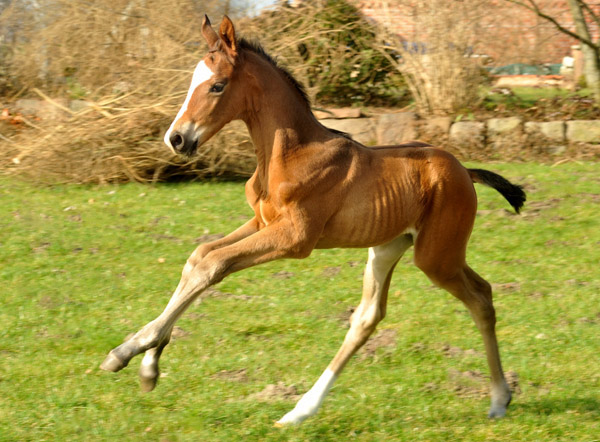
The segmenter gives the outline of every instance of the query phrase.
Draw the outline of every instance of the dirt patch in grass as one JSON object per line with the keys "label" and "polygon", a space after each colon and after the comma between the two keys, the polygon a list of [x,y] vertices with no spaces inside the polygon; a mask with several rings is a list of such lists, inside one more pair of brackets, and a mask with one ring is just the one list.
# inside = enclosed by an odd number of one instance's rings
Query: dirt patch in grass
{"label": "dirt patch in grass", "polygon": [[441,352],[447,357],[459,357],[468,356],[483,357],[484,355],[480,352],[474,349],[463,349],[459,347],[453,346],[449,344],[443,344],[441,347]]}
{"label": "dirt patch in grass", "polygon": [[359,352],[361,359],[365,359],[369,357],[374,357],[378,349],[382,348],[388,350],[390,350],[396,347],[397,339],[397,331],[392,329],[381,329],[376,335],[371,337],[364,345]]}
{"label": "dirt patch in grass", "polygon": [[492,283],[492,289],[494,292],[503,293],[513,293],[520,292],[521,290],[521,284],[518,282],[509,282],[505,283]]}
{"label": "dirt patch in grass", "polygon": [[175,340],[183,338],[189,336],[191,333],[185,330],[178,326],[174,326],[171,334],[171,338]]}
{"label": "dirt patch in grass", "polygon": [[246,301],[250,301],[253,297],[248,295],[242,294],[235,294],[224,292],[212,287],[210,287],[205,290],[195,302],[195,304],[200,304],[203,299],[209,298],[228,298]]}
{"label": "dirt patch in grass", "polygon": [[457,396],[465,398],[481,398],[486,397],[489,393],[489,379],[480,372],[476,370],[468,370],[463,372],[453,369],[448,371],[449,384],[450,388]]}
{"label": "dirt patch in grass", "polygon": [[325,267],[322,273],[322,276],[328,278],[332,278],[339,274],[341,270],[341,266],[331,266],[329,267]]}
{"label": "dirt patch in grass", "polygon": [[276,273],[275,273],[271,276],[275,279],[277,279],[284,280],[289,279],[295,276],[295,274],[291,272],[285,271],[281,271]]}
{"label": "dirt patch in grass", "polygon": [[350,324],[349,322],[352,315],[356,309],[354,306],[348,306],[345,310],[338,314],[337,318],[341,325],[347,328],[348,328]]}
{"label": "dirt patch in grass", "polygon": [[281,381],[276,384],[269,384],[261,391],[248,396],[249,399],[256,400],[260,402],[272,402],[286,400],[294,401],[298,400],[301,396],[294,385],[287,386]]}
{"label": "dirt patch in grass", "polygon": [[519,383],[519,374],[514,371],[508,371],[506,372],[505,373],[505,377],[511,391],[515,394],[519,394],[521,393],[521,389]]}
{"label": "dirt patch in grass", "polygon": [[[490,378],[477,370],[460,371],[455,369],[448,370],[449,388],[458,396],[464,398],[480,398],[487,397],[490,392]],[[506,380],[511,391],[515,394],[521,393],[519,382],[519,377],[517,373],[513,371],[506,371],[505,376]]]}
{"label": "dirt patch in grass", "polygon": [[247,369],[243,367],[242,369],[232,370],[222,370],[212,375],[211,379],[231,381],[232,382],[238,382],[243,383],[248,382]]}
{"label": "dirt patch in grass", "polygon": [[553,209],[558,208],[564,199],[562,198],[551,198],[551,199],[535,201],[530,201],[526,203],[527,209],[523,212],[522,216],[527,217],[535,217],[539,216],[544,212]]}

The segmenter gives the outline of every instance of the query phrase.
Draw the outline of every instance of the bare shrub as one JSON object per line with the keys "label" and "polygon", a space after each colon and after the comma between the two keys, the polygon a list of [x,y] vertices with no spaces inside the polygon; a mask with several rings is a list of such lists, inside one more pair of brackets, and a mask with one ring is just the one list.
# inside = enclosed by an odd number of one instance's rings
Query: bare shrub
{"label": "bare shrub", "polygon": [[[81,183],[100,183],[134,181],[141,182],[153,182],[176,178],[199,178],[207,176],[249,176],[255,167],[254,152],[243,125],[235,124],[226,127],[191,160],[174,155],[160,142],[165,128],[163,123],[173,115],[166,116],[164,109],[154,108],[155,103],[150,103],[148,108],[144,108],[136,101],[135,108],[109,117],[108,110],[100,114],[97,109],[76,115],[60,124],[44,125],[35,130],[26,130],[3,145],[0,160],[0,169],[44,183],[68,182]],[[225,143],[229,148],[223,149]]]}
{"label": "bare shrub", "polygon": [[[235,125],[226,128],[191,161],[185,161],[173,155],[162,143],[162,136],[184,99],[193,68],[206,49],[200,31],[201,15],[194,0],[99,0],[94,2],[63,0],[48,0],[37,7],[22,7],[24,3],[14,2],[0,16],[0,26],[13,26],[14,39],[8,68],[16,86],[23,91],[37,91],[41,95],[67,96],[84,100],[84,110],[70,113],[62,122],[42,121],[0,145],[0,164],[10,172],[48,182],[73,182],[156,181],[178,176],[198,176],[226,174],[249,175],[253,169],[253,152],[245,128]],[[208,13],[217,13],[222,2],[209,1],[202,4]]]}
{"label": "bare shrub", "polygon": [[[253,149],[243,124],[231,124],[202,148],[199,156],[188,162],[174,156],[162,143],[162,137],[185,97],[193,68],[206,49],[200,28],[203,12],[218,18],[235,2],[226,1],[170,0],[46,0],[34,2],[14,1],[0,13],[0,34],[12,36],[5,46],[6,88],[17,94],[75,98],[85,101],[85,110],[70,113],[61,122],[41,121],[7,141],[0,138],[0,168],[44,182],[77,182],[81,183],[165,180],[175,176],[202,177],[208,175],[250,175],[255,165]],[[298,9],[279,4],[275,10],[235,22],[242,35],[259,38],[270,54],[279,55],[295,76],[307,85],[311,96],[345,103],[389,96],[399,77],[387,60],[369,45],[376,41],[374,32],[350,5],[342,0],[306,2]]]}
{"label": "bare shrub", "polygon": [[[421,2],[409,0],[378,1],[385,12],[381,35],[382,44],[380,48],[395,64],[397,68],[404,76],[414,98],[418,111],[423,114],[451,114],[465,108],[472,107],[478,103],[478,88],[483,79],[479,63],[472,55],[477,53],[478,34],[481,15],[485,13],[485,0],[465,0],[461,1],[431,0]],[[405,15],[413,22],[413,31],[401,36],[395,33],[392,18],[399,13]]]}
{"label": "bare shrub", "polygon": [[264,12],[259,16],[240,22],[240,27],[246,36],[256,38],[288,68],[306,86],[308,94],[314,102],[344,105],[358,104],[362,105],[395,104],[405,98],[406,86],[392,62],[378,50],[377,28],[368,22],[352,1],[340,0],[324,0],[313,2],[299,2],[295,8],[284,4],[273,10]]}

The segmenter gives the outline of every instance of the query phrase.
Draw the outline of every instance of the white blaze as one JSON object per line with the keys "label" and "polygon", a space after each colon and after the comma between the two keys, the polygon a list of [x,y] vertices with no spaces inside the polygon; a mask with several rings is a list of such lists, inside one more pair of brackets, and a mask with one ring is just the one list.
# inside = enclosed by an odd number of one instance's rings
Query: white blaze
{"label": "white blaze", "polygon": [[183,104],[168,130],[165,134],[164,139],[165,144],[172,149],[173,147],[170,141],[170,136],[175,124],[183,115],[187,110],[192,96],[196,88],[214,76],[214,72],[208,67],[203,60],[198,63],[195,69],[190,87],[185,100]]}

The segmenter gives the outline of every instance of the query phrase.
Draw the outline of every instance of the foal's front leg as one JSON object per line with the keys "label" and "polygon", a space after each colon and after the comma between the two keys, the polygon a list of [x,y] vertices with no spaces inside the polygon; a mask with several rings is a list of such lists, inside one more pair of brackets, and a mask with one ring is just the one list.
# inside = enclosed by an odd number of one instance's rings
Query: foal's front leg
{"label": "foal's front leg", "polygon": [[215,267],[203,266],[192,264],[196,258],[203,255],[204,245],[200,245],[192,254],[184,267],[180,281],[175,291],[165,309],[157,318],[150,322],[124,343],[112,350],[100,366],[104,370],[116,372],[127,366],[130,360],[135,356],[146,351],[139,373],[142,383],[142,387],[146,392],[153,389],[159,374],[158,361],[163,349],[169,342],[174,324],[181,315],[189,306],[205,289],[219,280]]}
{"label": "foal's front leg", "polygon": [[[154,389],[160,372],[158,364],[161,355],[164,348],[170,341],[172,330],[171,326],[157,346],[146,350],[139,372],[139,376],[142,390],[147,392]],[[191,255],[190,260],[200,260],[210,252],[235,243],[255,233],[259,230],[259,225],[258,220],[254,217],[237,229],[224,237],[207,243],[201,244]],[[186,276],[183,274],[182,279]]]}
{"label": "foal's front leg", "polygon": [[234,243],[208,252],[200,245],[190,257],[184,268],[180,282],[167,306],[157,318],[146,325],[129,340],[112,350],[101,365],[102,369],[115,372],[125,367],[134,356],[146,351],[139,374],[142,382],[142,388],[147,391],[154,389],[159,374],[158,361],[164,347],[168,344],[174,324],[199,294],[208,287],[219,282],[230,273],[265,262],[287,257],[303,257],[309,254],[316,241],[310,241],[304,229],[300,235],[293,226],[297,224],[282,220]]}

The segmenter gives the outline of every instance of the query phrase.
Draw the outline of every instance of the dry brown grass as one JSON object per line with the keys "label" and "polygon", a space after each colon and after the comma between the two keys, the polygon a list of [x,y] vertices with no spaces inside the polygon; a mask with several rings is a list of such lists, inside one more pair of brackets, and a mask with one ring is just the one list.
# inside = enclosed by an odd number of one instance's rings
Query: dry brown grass
{"label": "dry brown grass", "polygon": [[[228,125],[202,149],[198,156],[188,161],[172,155],[162,142],[162,137],[182,102],[187,91],[193,67],[206,50],[200,28],[203,13],[208,13],[216,24],[230,1],[211,0],[200,3],[191,0],[44,0],[38,9],[24,8],[24,2],[14,1],[0,16],[0,31],[11,28],[12,40],[0,43],[0,86],[12,91],[13,99],[22,96],[77,98],[86,101],[86,107],[79,113],[64,109],[64,118],[58,121],[25,121],[24,127],[13,134],[0,129],[0,170],[40,182],[102,183],[131,181],[152,182],[181,178],[194,179],[209,176],[248,176],[254,169],[255,161],[253,149],[243,124]],[[339,96],[355,93],[335,86],[361,87],[374,92],[378,86],[365,73],[377,71],[382,66],[369,64],[373,52],[366,47],[372,31],[357,21],[341,26],[335,13],[323,14],[323,6],[337,2],[308,2],[301,9],[285,8],[256,17],[234,20],[242,35],[259,39],[270,54],[274,55],[304,84],[313,100],[324,92]],[[476,23],[476,11],[462,11],[463,5],[479,4],[479,0],[469,0],[451,8],[443,0],[433,0],[415,5],[426,9],[417,11],[422,29],[412,37],[414,41],[425,41],[429,36],[427,57],[410,50],[403,54],[407,63],[397,66],[406,76],[422,113],[444,113],[474,99],[476,65],[463,55],[465,48],[472,43],[472,29],[458,24],[457,10],[471,19],[461,23]],[[503,151],[504,159],[522,157],[522,139]],[[477,151],[465,152],[455,149],[459,157],[470,158],[494,155],[498,152]],[[447,49],[445,53],[432,52],[438,47]],[[442,8],[433,16],[431,6]]]}
{"label": "dry brown grass", "polygon": [[[253,169],[253,151],[244,128],[235,124],[227,127],[192,160],[186,161],[171,154],[162,143],[162,137],[184,98],[193,68],[205,50],[200,31],[202,15],[192,0],[100,0],[95,2],[64,0],[47,0],[38,12],[39,19],[30,15],[34,12],[18,8],[18,2],[5,11],[0,20],[4,24],[10,21],[22,23],[10,62],[11,75],[17,80],[19,89],[30,94],[36,91],[50,102],[49,96],[65,96],[84,99],[88,107],[78,112],[67,111],[62,121],[44,121],[36,122],[9,139],[0,139],[0,167],[9,172],[44,182],[96,183],[130,181],[144,182],[170,179],[174,177],[202,177],[208,175],[249,175]],[[220,1],[203,3],[207,12],[219,16]]]}
{"label": "dry brown grass", "polygon": [[[0,169],[40,181],[89,183],[166,180],[182,176],[195,178],[210,175],[250,175],[255,164],[252,146],[243,125],[233,123],[202,148],[198,156],[187,162],[171,154],[162,144],[162,136],[182,103],[189,84],[192,69],[206,50],[200,29],[203,14],[208,13],[216,24],[232,2],[216,0],[199,3],[193,0],[47,0],[37,8],[27,8],[16,1],[0,15],[0,30],[12,26],[14,36],[6,62],[14,93],[32,96],[37,89],[45,97],[66,97],[86,100],[88,107],[77,113],[67,111],[65,118],[59,122],[41,120],[34,123],[9,140],[0,137]],[[253,18],[237,19],[236,24],[242,35],[260,39],[269,53],[279,56],[279,60],[297,78],[308,86],[309,96],[316,97],[323,84],[315,84],[315,77],[335,86],[337,79],[352,75],[347,69],[371,61],[360,45],[350,50],[347,37],[361,32],[361,38],[374,38],[371,31],[362,32],[356,22],[340,29],[332,24],[331,14],[323,14],[324,10],[332,2],[308,3],[300,9],[284,8]],[[364,90],[375,90],[359,71],[353,82],[365,81]],[[303,49],[310,50],[309,60]]]}

